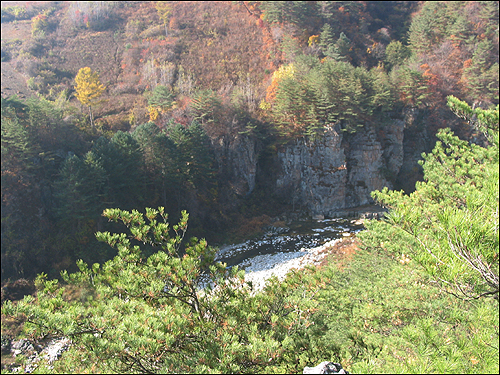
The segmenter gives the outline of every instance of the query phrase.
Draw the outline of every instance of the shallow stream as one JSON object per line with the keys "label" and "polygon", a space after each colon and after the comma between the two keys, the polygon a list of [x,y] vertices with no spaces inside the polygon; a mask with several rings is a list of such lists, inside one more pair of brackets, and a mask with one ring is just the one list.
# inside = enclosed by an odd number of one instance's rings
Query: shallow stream
{"label": "shallow stream", "polygon": [[251,264],[251,259],[257,257],[264,255],[270,255],[280,253],[292,253],[299,252],[303,249],[308,249],[320,246],[329,241],[344,237],[350,233],[357,232],[363,228],[362,224],[354,224],[355,220],[337,218],[335,219],[298,221],[291,222],[287,227],[268,227],[266,233],[257,239],[248,240],[242,243],[230,245],[221,246],[217,256],[216,260],[227,263],[228,266],[240,265],[241,268],[245,269],[247,264]]}

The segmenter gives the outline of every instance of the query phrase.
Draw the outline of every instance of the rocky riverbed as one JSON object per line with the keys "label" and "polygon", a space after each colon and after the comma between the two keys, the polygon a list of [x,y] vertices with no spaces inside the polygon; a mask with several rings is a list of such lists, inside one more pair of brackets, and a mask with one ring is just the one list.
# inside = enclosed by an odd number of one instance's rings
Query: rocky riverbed
{"label": "rocky riverbed", "polygon": [[342,238],[329,241],[322,245],[314,248],[307,249],[303,248],[297,252],[279,253],[260,255],[242,262],[239,266],[246,270],[245,281],[251,281],[255,289],[262,289],[265,285],[266,280],[271,277],[275,276],[282,280],[291,269],[300,269],[307,265],[317,265],[329,254],[328,250],[343,240]]}
{"label": "rocky riverbed", "polygon": [[325,258],[333,247],[363,228],[362,220],[332,219],[322,220],[297,221],[285,227],[269,227],[267,232],[260,238],[239,244],[221,247],[217,255],[217,260],[224,262],[231,266],[238,266],[246,271],[245,279],[252,282],[254,288],[260,289],[264,286],[267,279],[273,276],[283,279],[292,268],[300,269],[307,265],[317,265]]}

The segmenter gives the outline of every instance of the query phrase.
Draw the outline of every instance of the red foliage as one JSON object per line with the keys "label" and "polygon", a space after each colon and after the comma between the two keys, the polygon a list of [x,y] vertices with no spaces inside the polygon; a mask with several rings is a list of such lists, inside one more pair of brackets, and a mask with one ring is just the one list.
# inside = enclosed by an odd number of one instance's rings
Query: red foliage
{"label": "red foliage", "polygon": [[145,48],[147,49],[143,49],[141,52],[141,58],[142,56],[141,62],[145,59],[149,52],[149,48]]}

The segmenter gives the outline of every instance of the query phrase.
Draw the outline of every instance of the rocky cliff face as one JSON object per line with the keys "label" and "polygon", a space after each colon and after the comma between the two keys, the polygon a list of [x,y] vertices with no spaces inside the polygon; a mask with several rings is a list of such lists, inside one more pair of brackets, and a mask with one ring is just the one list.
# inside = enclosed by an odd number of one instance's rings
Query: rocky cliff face
{"label": "rocky cliff face", "polygon": [[277,154],[279,168],[276,172],[276,193],[286,199],[295,207],[301,206],[313,215],[325,214],[329,211],[344,208],[348,175],[346,164],[346,156],[342,144],[343,134],[334,128],[326,129],[324,136],[314,142],[300,139],[289,145],[285,146]]}
{"label": "rocky cliff face", "polygon": [[230,187],[233,192],[240,196],[244,196],[249,194],[254,190],[257,167],[257,161],[258,155],[256,141],[247,136],[239,134],[230,137],[224,136],[212,140],[219,168]]}
{"label": "rocky cliff face", "polygon": [[276,172],[276,192],[295,206],[301,206],[312,215],[332,216],[337,210],[373,203],[370,192],[385,187],[393,188],[393,182],[398,174],[403,163],[403,139],[405,123],[401,120],[391,120],[387,125],[378,127],[368,126],[351,135],[346,135],[334,128],[327,129],[322,137],[314,141],[298,140],[279,151],[277,156],[280,167]]}
{"label": "rocky cliff face", "polygon": [[[393,119],[382,125],[367,125],[353,134],[347,134],[334,127],[327,128],[323,135],[315,140],[301,138],[281,147],[277,152],[272,163],[274,167],[267,178],[272,180],[272,193],[281,201],[290,204],[294,210],[299,209],[307,212],[313,216],[333,217],[337,211],[373,203],[370,193],[374,190],[379,190],[386,186],[392,188],[401,170],[404,160],[404,136],[406,120]],[[258,151],[254,140],[244,135],[228,138],[223,138],[213,141],[219,163],[233,192],[240,196],[248,195],[254,190],[258,170]]]}

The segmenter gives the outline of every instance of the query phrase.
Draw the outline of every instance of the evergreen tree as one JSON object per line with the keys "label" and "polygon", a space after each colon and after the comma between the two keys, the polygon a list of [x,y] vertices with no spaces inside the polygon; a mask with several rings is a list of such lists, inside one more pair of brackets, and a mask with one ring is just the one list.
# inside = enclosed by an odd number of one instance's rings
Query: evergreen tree
{"label": "evergreen tree", "polygon": [[220,114],[220,111],[222,107],[222,103],[220,98],[214,91],[207,89],[209,90],[200,90],[194,94],[190,103],[190,109],[193,115],[193,119],[199,122],[203,125],[209,124],[214,122]]}
{"label": "evergreen tree", "polygon": [[[309,302],[316,291],[310,291],[300,284],[301,273],[296,272],[283,282],[273,278],[262,292],[254,291],[251,285],[244,282],[243,272],[214,260],[216,251],[203,240],[193,239],[186,241],[184,237],[187,229],[188,215],[183,211],[178,225],[169,226],[164,208],[153,209],[147,208],[145,213],[108,209],[102,214],[111,221],[123,223],[127,228],[127,233],[97,232],[96,237],[117,250],[117,255],[106,263],[89,266],[81,260],[77,262],[80,271],[72,274],[61,272],[66,285],[60,288],[58,280],[48,280],[45,274],[40,274],[35,283],[39,289],[36,300],[31,295],[14,305],[10,300],[2,305],[2,314],[17,319],[23,318],[27,332],[34,338],[65,336],[72,340],[74,350],[63,355],[57,362],[58,371],[99,372],[115,371],[120,373],[137,372],[157,373],[178,372],[286,372],[290,360],[296,358],[312,313],[313,302]],[[141,247],[147,245],[157,250],[152,256],[145,257]],[[77,287],[81,298],[68,298],[68,292]]]}
{"label": "evergreen tree", "polygon": [[286,137],[307,134],[319,134],[325,125],[339,124],[344,131],[355,132],[371,114],[375,108],[391,108],[392,93],[387,76],[381,73],[371,74],[363,68],[355,68],[349,63],[338,61],[328,58],[321,64],[313,57],[306,58],[302,57],[297,58],[296,64],[291,64],[279,71],[275,78],[276,86],[275,96],[272,100],[271,112],[281,134]]}
{"label": "evergreen tree", "polygon": [[[485,148],[461,140],[453,135],[449,129],[441,130],[438,134],[439,141],[431,154],[423,154],[424,182],[417,183],[415,192],[408,196],[401,191],[390,191],[386,188],[380,192],[374,192],[372,196],[391,209],[385,224],[397,228],[398,238],[394,237],[389,240],[398,243],[396,247],[413,257],[444,290],[462,298],[476,298],[491,296],[498,300],[499,292],[498,259],[499,240],[498,225],[499,195],[499,164],[498,107],[494,110],[473,110],[465,103],[451,97],[448,104],[461,116],[476,115],[476,121],[489,133],[491,145]],[[373,230],[384,231],[384,225],[373,224]]]}
{"label": "evergreen tree", "polygon": [[95,219],[105,203],[105,199],[108,195],[107,188],[107,174],[101,158],[93,151],[89,151],[82,159],[75,155],[70,156],[63,162],[58,179],[55,184],[56,191],[55,196],[58,203],[58,207],[57,212],[60,219],[65,223],[73,225],[73,229],[81,229],[84,221],[90,219]]}
{"label": "evergreen tree", "polygon": [[263,20],[271,24],[276,23],[286,23],[295,24],[302,28],[306,26],[308,18],[316,15],[318,10],[315,2],[301,1],[265,1],[260,4],[260,9],[262,9],[264,16]]}
{"label": "evergreen tree", "polygon": [[29,167],[30,164],[29,159],[35,155],[35,148],[33,144],[32,138],[28,132],[27,127],[23,125],[16,113],[15,109],[11,107],[6,99],[2,98],[1,117],[1,142],[2,176],[4,176],[3,170],[9,170]]}
{"label": "evergreen tree", "polygon": [[335,44],[334,43],[332,58],[339,61],[350,61],[350,57],[349,57],[351,46],[350,39],[342,32],[341,32],[339,37]]}
{"label": "evergreen tree", "polygon": [[437,38],[436,33],[439,32],[437,24],[437,13],[441,13],[442,6],[441,2],[426,2],[419,13],[414,17],[410,26],[409,35],[409,43],[412,49],[416,54],[427,53],[431,50],[432,45],[435,43]]}
{"label": "evergreen tree", "polygon": [[147,198],[149,202],[155,202],[159,200],[166,206],[169,191],[175,191],[176,200],[179,202],[179,195],[182,171],[181,170],[180,156],[177,151],[175,143],[167,137],[167,135],[158,128],[156,124],[150,122],[139,126],[134,131],[132,136],[137,142],[142,154],[142,158],[146,175],[142,180],[144,191],[149,191]]}
{"label": "evergreen tree", "polygon": [[384,112],[388,111],[392,109],[394,104],[394,96],[393,88],[391,84],[390,79],[384,69],[380,66],[371,69],[369,73],[372,80],[371,84],[373,92],[369,96],[370,104],[373,109],[379,109]]}
{"label": "evergreen tree", "polygon": [[495,54],[493,48],[493,44],[490,40],[486,39],[478,43],[474,52],[470,66],[464,69],[464,77],[470,92],[470,96],[474,98],[492,101],[498,101],[499,67],[498,62],[495,62]]}
{"label": "evergreen tree", "polygon": [[391,41],[386,48],[385,55],[385,61],[388,65],[387,68],[390,69],[395,66],[402,65],[405,60],[409,57],[409,50],[399,41]]}
{"label": "evergreen tree", "polygon": [[320,42],[319,44],[325,56],[330,46],[333,46],[335,42],[334,37],[334,33],[333,29],[330,24],[327,23],[322,26],[320,36]]}
{"label": "evergreen tree", "polygon": [[390,79],[393,87],[400,100],[406,105],[417,107],[425,105],[427,97],[429,96],[427,81],[421,72],[417,69],[413,68],[413,64],[409,64],[393,68],[390,74]]}
{"label": "evergreen tree", "polygon": [[144,178],[142,168],[142,155],[138,144],[131,134],[119,131],[110,139],[110,144],[113,145],[116,151],[117,158],[114,160],[110,170],[108,171],[110,178],[112,189],[111,196],[117,203],[117,207],[124,209],[129,209],[135,206],[144,199],[141,192],[142,180]]}
{"label": "evergreen tree", "polygon": [[123,208],[129,208],[134,206],[140,199],[141,194],[140,191],[142,176],[141,175],[141,154],[137,143],[130,134],[119,131],[109,140],[101,136],[94,144],[91,151],[99,159],[107,177],[106,179],[107,193],[104,199],[107,206],[113,206]]}
{"label": "evergreen tree", "polygon": [[166,86],[158,85],[153,89],[148,99],[148,106],[158,107],[164,110],[170,108],[174,103],[173,99],[173,95],[169,89]]}
{"label": "evergreen tree", "polygon": [[213,186],[214,182],[215,164],[215,158],[211,151],[210,142],[202,126],[194,120],[191,125],[187,128],[180,124],[172,124],[167,130],[169,139],[173,141],[177,147],[176,151],[179,157],[179,169],[183,176],[183,180],[187,187],[199,189],[203,188],[207,189]]}

